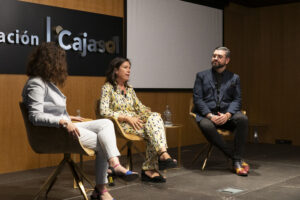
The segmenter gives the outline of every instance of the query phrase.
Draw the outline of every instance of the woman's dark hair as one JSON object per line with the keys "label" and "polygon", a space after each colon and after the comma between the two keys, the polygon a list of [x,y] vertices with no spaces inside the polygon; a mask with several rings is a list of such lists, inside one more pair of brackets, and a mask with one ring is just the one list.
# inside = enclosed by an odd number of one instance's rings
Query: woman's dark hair
{"label": "woman's dark hair", "polygon": [[[116,81],[117,77],[115,72],[119,69],[122,64],[127,61],[131,65],[130,59],[121,57],[115,57],[110,63],[106,73],[106,82],[107,82],[111,83],[114,87],[115,89],[116,87]],[[127,80],[125,83],[125,87],[128,87]]]}
{"label": "woman's dark hair", "polygon": [[38,76],[42,78],[45,81],[54,83],[56,85],[63,86],[66,80],[68,75],[67,68],[66,56],[66,52],[55,43],[53,42],[48,43],[44,42],[38,46],[34,49],[30,55],[28,60],[26,74],[33,77]]}

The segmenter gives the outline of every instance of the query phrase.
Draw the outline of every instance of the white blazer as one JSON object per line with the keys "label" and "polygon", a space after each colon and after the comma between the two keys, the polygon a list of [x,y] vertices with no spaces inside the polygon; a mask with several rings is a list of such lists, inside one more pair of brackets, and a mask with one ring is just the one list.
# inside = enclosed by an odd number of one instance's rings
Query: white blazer
{"label": "white blazer", "polygon": [[39,77],[30,77],[24,87],[22,93],[23,101],[28,109],[29,115],[29,119],[34,125],[38,126],[59,127],[59,122],[61,119],[70,120],[69,116],[66,110],[66,98],[64,95],[53,83],[44,81]]}

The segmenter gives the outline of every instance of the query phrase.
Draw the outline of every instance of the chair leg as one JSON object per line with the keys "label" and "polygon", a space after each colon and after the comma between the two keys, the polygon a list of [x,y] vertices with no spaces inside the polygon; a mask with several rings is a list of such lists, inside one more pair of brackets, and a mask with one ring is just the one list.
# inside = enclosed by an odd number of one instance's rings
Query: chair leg
{"label": "chair leg", "polygon": [[210,142],[209,147],[209,148],[206,156],[202,166],[202,171],[205,169],[208,158],[209,158],[213,148],[213,146]]}
{"label": "chair leg", "polygon": [[141,157],[141,158],[145,159],[144,155],[143,155],[137,147],[133,144],[132,145],[133,147],[138,153]]}
{"label": "chair leg", "polygon": [[118,150],[121,152],[127,147],[127,142]]}
{"label": "chair leg", "polygon": [[88,200],[88,198],[84,187],[82,182],[82,178],[80,176],[77,172],[75,168],[76,164],[72,161],[70,157],[69,158],[67,161],[67,163],[68,163],[74,178],[80,191],[83,196],[85,200]]}
{"label": "chair leg", "polygon": [[209,144],[205,144],[205,145],[201,150],[195,157],[192,162],[192,165],[196,162],[203,153],[203,152],[209,148]]}
{"label": "chair leg", "polygon": [[50,191],[56,180],[58,175],[62,172],[61,171],[66,163],[67,161],[65,156],[58,166],[47,179],[40,189],[38,193],[34,196],[34,200],[37,200],[43,191],[44,193],[45,189],[47,191],[46,193],[46,197],[47,195]]}
{"label": "chair leg", "polygon": [[132,157],[132,153],[131,146],[132,148],[132,143],[133,142],[129,141],[127,143],[127,162],[126,166],[127,170],[132,170],[133,166]]}
{"label": "chair leg", "polygon": [[51,183],[48,188],[45,194],[45,198],[47,199],[48,194],[52,188],[55,183],[57,179],[57,177],[55,177],[55,178]]}
{"label": "chair leg", "polygon": [[[75,164],[77,163],[74,162],[74,160],[70,160],[74,163],[74,166],[77,172],[80,176],[81,177],[87,181],[90,185],[91,186],[93,187],[91,188],[94,188],[94,184],[92,180],[91,182],[91,178],[90,180],[87,175],[84,173],[83,168],[83,156],[84,155],[80,154],[80,162],[79,166]],[[74,184],[73,188],[76,189],[78,188],[75,178],[74,179]],[[93,189],[86,189],[86,191],[88,191],[93,190]]]}
{"label": "chair leg", "polygon": [[[80,158],[79,164],[80,163],[79,165],[82,170],[83,168],[83,155],[81,154],[79,154]],[[79,188],[77,186],[77,184],[75,180],[74,178],[73,183],[73,188],[75,189]],[[73,157],[74,160],[76,160],[76,157]],[[73,155],[76,156],[76,155],[77,154]]]}
{"label": "chair leg", "polygon": [[81,177],[85,179],[90,185],[90,186],[94,187],[94,184],[92,180],[91,182],[91,178],[90,180],[87,175],[83,172],[82,167],[78,167],[74,162],[75,161],[71,160],[72,164],[74,167],[76,171],[80,176]]}

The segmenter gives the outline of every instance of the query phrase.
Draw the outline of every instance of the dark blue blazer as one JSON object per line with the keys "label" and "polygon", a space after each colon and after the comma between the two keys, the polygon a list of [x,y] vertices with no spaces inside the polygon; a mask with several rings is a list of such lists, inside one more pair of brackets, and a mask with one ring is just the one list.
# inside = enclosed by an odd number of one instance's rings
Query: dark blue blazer
{"label": "dark blue blazer", "polygon": [[[212,68],[201,72],[197,73],[193,91],[194,112],[196,113],[196,121],[198,122],[209,113],[210,113],[216,108],[217,102],[217,89],[214,80]],[[234,114],[241,111],[241,99],[240,80],[238,75],[228,71],[226,69],[223,73],[222,83],[221,84],[219,98],[220,96],[220,112],[223,113],[229,112],[232,114]]]}

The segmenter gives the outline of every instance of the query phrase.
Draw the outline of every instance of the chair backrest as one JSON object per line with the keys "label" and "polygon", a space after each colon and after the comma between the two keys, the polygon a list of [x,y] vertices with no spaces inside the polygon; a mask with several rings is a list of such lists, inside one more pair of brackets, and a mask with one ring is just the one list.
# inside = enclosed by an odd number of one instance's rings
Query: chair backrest
{"label": "chair backrest", "polygon": [[109,119],[114,123],[115,133],[116,131],[116,136],[120,138],[132,141],[140,141],[145,140],[142,137],[128,133],[125,132],[122,128],[119,122],[116,118],[112,117],[102,117],[100,114],[100,99],[96,101],[96,106],[95,110],[96,114],[96,117],[100,119],[103,118]]}
{"label": "chair backrest", "polygon": [[67,131],[61,128],[34,126],[29,120],[28,115],[28,111],[26,105],[21,102],[19,104],[22,114],[26,130],[29,143],[34,152],[39,153],[75,153],[88,155],[92,157],[95,153],[93,150],[83,147],[79,140],[75,139],[67,133]]}
{"label": "chair backrest", "polygon": [[189,114],[192,118],[196,119],[196,115],[193,111],[194,108],[193,97],[190,99],[189,110]]}

